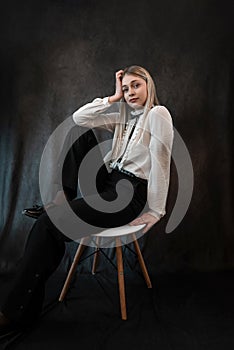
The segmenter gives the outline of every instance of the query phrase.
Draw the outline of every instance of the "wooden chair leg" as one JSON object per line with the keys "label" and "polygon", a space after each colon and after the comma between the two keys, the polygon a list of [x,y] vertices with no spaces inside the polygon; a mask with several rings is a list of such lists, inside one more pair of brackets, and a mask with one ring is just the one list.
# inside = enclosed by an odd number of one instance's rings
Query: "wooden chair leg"
{"label": "wooden chair leg", "polygon": [[92,268],[92,274],[94,275],[96,273],[96,269],[99,255],[100,253],[99,249],[99,245],[100,237],[96,237],[96,245],[97,245],[94,256]]}
{"label": "wooden chair leg", "polygon": [[92,268],[92,274],[94,275],[96,273],[96,269],[98,260],[99,254],[100,253],[99,248],[96,248],[93,261]]}
{"label": "wooden chair leg", "polygon": [[141,269],[146,282],[148,288],[152,288],[152,286],[150,278],[144,261],[139,245],[137,240],[135,234],[131,235],[133,236],[134,242],[133,240],[134,245],[138,258]]}
{"label": "wooden chair leg", "polygon": [[118,275],[119,293],[120,297],[121,315],[123,320],[127,320],[126,303],[125,293],[124,274],[123,266],[122,251],[122,247],[120,246],[119,245],[120,242],[118,238],[116,240],[116,253],[117,263]]}
{"label": "wooden chair leg", "polygon": [[78,247],[74,258],[68,274],[65,282],[63,288],[59,297],[59,302],[63,301],[65,297],[71,282],[73,276],[79,261],[82,254],[86,246],[81,243],[84,243],[84,239],[81,239],[80,243]]}

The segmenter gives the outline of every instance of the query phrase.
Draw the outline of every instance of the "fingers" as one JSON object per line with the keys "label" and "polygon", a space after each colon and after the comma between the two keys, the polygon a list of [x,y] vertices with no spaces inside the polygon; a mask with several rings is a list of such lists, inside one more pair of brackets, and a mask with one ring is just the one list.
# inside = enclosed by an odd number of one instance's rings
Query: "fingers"
{"label": "fingers", "polygon": [[120,70],[116,72],[116,79],[122,79],[123,73],[125,71],[122,70]]}
{"label": "fingers", "polygon": [[120,71],[117,71],[115,75],[116,75],[116,87],[115,96],[117,100],[119,100],[123,97],[122,84],[122,79],[123,73],[124,71],[122,70],[118,70]]}
{"label": "fingers", "polygon": [[154,225],[150,223],[148,223],[144,228],[142,232],[143,234],[150,230],[150,228]]}
{"label": "fingers", "polygon": [[147,223],[142,216],[140,217],[139,217],[133,220],[130,224],[131,225],[137,225],[146,224]]}
{"label": "fingers", "polygon": [[145,226],[142,232],[145,233],[158,221],[158,219],[150,214],[145,213],[139,217],[133,220],[129,225],[132,225],[130,226],[145,224]]}

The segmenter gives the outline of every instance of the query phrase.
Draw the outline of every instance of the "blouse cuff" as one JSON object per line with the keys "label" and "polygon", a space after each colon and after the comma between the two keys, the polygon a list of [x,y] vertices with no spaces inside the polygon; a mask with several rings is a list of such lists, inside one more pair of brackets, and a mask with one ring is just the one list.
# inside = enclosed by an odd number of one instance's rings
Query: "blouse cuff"
{"label": "blouse cuff", "polygon": [[164,216],[164,214],[160,214],[152,210],[150,210],[146,213],[152,215],[153,216],[159,220]]}
{"label": "blouse cuff", "polygon": [[104,97],[102,100],[104,105],[110,106],[111,104],[109,101],[109,97],[107,96],[108,97]]}

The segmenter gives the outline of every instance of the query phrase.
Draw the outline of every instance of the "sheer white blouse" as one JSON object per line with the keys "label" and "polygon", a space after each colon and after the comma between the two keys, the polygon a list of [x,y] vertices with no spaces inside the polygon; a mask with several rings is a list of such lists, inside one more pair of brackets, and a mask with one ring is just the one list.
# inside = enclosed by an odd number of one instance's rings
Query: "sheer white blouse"
{"label": "sheer white blouse", "polygon": [[[115,167],[116,162],[121,155],[121,161],[118,166],[132,173],[138,177],[148,180],[148,185],[147,200],[149,208],[148,213],[159,219],[166,214],[165,210],[169,184],[171,155],[174,133],[171,115],[166,107],[159,105],[152,108],[145,118],[143,114],[134,117],[134,111],[131,118],[128,122],[122,135],[119,135],[120,112],[108,112],[109,108],[112,104],[108,101],[108,97],[103,98],[96,98],[94,101],[83,106],[73,113],[73,119],[75,123],[81,126],[92,128],[104,128],[115,133],[114,134],[111,151],[107,153],[104,159],[105,163],[109,163],[109,167]],[[131,138],[129,142],[129,136],[133,126],[136,121],[136,117],[138,119]]]}

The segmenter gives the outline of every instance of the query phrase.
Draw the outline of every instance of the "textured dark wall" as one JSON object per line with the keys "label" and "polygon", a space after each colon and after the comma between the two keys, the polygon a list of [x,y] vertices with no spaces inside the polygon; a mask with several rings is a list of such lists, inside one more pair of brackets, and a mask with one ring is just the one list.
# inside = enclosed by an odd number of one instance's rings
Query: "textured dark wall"
{"label": "textured dark wall", "polygon": [[[76,0],[51,1],[11,1],[1,4],[1,68],[2,72],[1,89],[0,197],[1,203],[1,268],[6,270],[20,257],[32,220],[21,216],[21,209],[40,201],[38,181],[38,172],[41,154],[49,136],[56,127],[77,108],[95,97],[110,95],[114,90],[114,71],[131,64],[140,64],[150,71],[156,82],[160,101],[170,109],[176,128],[186,143],[193,162],[195,181],[193,198],[186,217],[173,233],[166,235],[163,231],[167,217],[144,238],[144,252],[153,267],[163,270],[188,269],[193,268],[204,269],[233,267],[234,261],[233,255],[234,249],[231,192],[232,176],[231,169],[233,124],[231,117],[233,110],[231,78],[233,74],[232,60],[233,39],[231,1],[202,0],[154,1],[108,1]],[[172,171],[172,183],[168,205],[168,216],[174,203],[176,194],[176,172],[173,164]]]}

